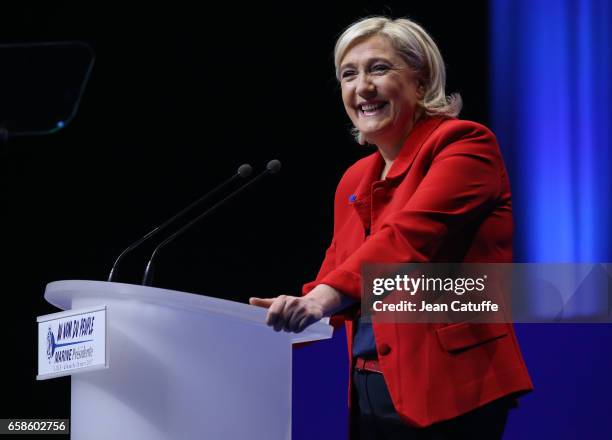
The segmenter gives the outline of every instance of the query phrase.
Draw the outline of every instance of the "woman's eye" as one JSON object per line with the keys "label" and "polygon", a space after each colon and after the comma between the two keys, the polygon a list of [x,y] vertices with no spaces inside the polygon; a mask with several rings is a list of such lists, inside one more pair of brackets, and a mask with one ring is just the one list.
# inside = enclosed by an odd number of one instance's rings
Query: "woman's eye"
{"label": "woman's eye", "polygon": [[379,73],[383,73],[389,70],[390,69],[389,66],[381,64],[376,64],[378,65],[374,65],[371,70],[374,72]]}
{"label": "woman's eye", "polygon": [[349,79],[355,75],[355,71],[351,70],[346,70],[341,73],[341,78],[344,79]]}

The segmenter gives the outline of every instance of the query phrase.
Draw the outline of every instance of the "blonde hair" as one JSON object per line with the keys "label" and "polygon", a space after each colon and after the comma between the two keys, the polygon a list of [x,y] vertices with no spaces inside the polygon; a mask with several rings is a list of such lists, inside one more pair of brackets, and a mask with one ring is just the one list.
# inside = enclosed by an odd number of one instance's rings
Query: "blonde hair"
{"label": "blonde hair", "polygon": [[447,96],[445,91],[446,79],[445,65],[439,50],[434,41],[420,25],[406,18],[392,19],[381,16],[375,16],[362,19],[352,24],[341,34],[336,43],[334,51],[334,57],[336,76],[340,81],[339,72],[340,63],[351,46],[360,41],[376,35],[381,35],[386,37],[404,60],[414,71],[424,90],[423,97],[418,103],[419,107],[428,115],[440,115],[455,117],[460,113],[462,106],[462,99],[458,93]]}

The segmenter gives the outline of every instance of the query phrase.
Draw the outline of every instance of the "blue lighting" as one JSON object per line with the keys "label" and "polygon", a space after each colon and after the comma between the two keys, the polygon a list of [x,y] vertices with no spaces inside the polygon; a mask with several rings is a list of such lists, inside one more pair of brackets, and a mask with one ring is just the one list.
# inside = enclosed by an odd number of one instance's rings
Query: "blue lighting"
{"label": "blue lighting", "polygon": [[610,102],[612,98],[610,60],[610,7],[607,1],[566,0],[554,1],[499,0],[491,2],[491,104],[492,124],[506,157],[512,184],[516,229],[515,253],[517,261],[536,262],[601,262],[610,260],[610,232],[612,204],[610,200],[611,172]]}
{"label": "blue lighting", "polygon": [[[491,125],[499,139],[511,179],[515,225],[515,262],[578,262],[591,263],[612,261],[611,226],[612,147],[610,134],[612,89],[612,72],[610,68],[611,8],[608,0],[490,0]],[[612,327],[608,325],[516,325],[516,331],[536,390],[522,399],[520,410],[513,416],[503,439],[552,438],[559,440],[579,438],[611,438],[609,419],[609,401],[612,391],[610,368],[612,364]],[[589,312],[598,305],[596,297],[582,296],[580,302],[571,305],[580,312]],[[543,290],[528,291],[533,306],[541,305]]]}

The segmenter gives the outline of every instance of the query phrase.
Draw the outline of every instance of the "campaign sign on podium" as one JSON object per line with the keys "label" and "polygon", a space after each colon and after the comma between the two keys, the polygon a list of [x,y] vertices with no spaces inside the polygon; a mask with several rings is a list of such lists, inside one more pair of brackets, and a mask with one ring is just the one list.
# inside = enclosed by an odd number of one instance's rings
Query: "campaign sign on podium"
{"label": "campaign sign on podium", "polygon": [[[292,373],[292,344],[331,338],[333,329],[325,319],[311,325],[301,333],[275,332],[265,324],[266,309],[232,301],[153,287],[110,282],[72,280],[54,282],[47,285],[45,297],[49,302],[73,315],[85,308],[92,310],[106,309],[109,368],[71,376],[71,440],[201,440],[287,440],[291,439]],[[97,316],[93,321],[93,332],[99,331]],[[48,327],[43,327],[42,337],[47,338]],[[54,334],[56,351],[59,338]]]}
{"label": "campaign sign on podium", "polygon": [[38,326],[38,371],[37,380],[41,380],[99,369],[108,367],[106,331],[106,306],[91,308],[75,309],[68,311],[45,315],[37,318]]}

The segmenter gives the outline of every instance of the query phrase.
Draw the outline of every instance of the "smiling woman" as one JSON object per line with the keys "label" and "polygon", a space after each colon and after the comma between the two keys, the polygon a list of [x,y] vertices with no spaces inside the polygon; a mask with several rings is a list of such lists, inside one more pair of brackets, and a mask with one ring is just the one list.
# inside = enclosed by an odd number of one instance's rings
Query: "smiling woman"
{"label": "smiling woman", "polygon": [[[443,59],[435,43],[423,28],[414,22],[406,19],[390,20],[384,17],[372,17],[361,21],[350,27],[339,37],[334,50],[334,58],[337,78],[342,83],[347,53],[365,41],[370,40],[370,45],[376,47],[380,53],[400,61],[395,65],[388,60],[374,67],[374,71],[381,74],[390,69],[404,69],[412,73],[418,85],[417,93],[419,108],[429,115],[444,115],[454,117],[459,114],[462,104],[461,98],[459,94],[446,95],[445,90],[446,77]],[[353,76],[357,72],[353,71],[348,76]],[[358,138],[361,143],[365,142],[363,138]],[[359,137],[359,131],[355,134]]]}
{"label": "smiling woman", "polygon": [[502,439],[507,415],[517,396],[533,388],[511,324],[412,324],[365,322],[349,307],[361,301],[363,263],[471,262],[511,263],[512,259],[512,210],[509,181],[495,137],[484,125],[456,119],[462,105],[459,95],[446,96],[444,63],[434,42],[420,26],[410,20],[373,17],[354,23],[340,36],[335,49],[335,65],[344,107],[357,132],[359,142],[376,145],[377,151],[357,162],[346,171],[337,187],[334,209],[334,235],[316,280],[303,286],[303,298],[285,295],[267,299],[251,298],[251,304],[268,307],[267,323],[278,331],[300,331],[322,317],[342,312],[346,325],[351,367],[351,434],[358,439]]}
{"label": "smiling woman", "polygon": [[386,160],[393,160],[401,148],[403,141],[412,129],[421,112],[416,103],[423,98],[424,88],[416,74],[393,47],[389,39],[379,34],[357,42],[346,51],[339,69],[342,97],[346,111],[360,135],[360,141],[377,145]]}

